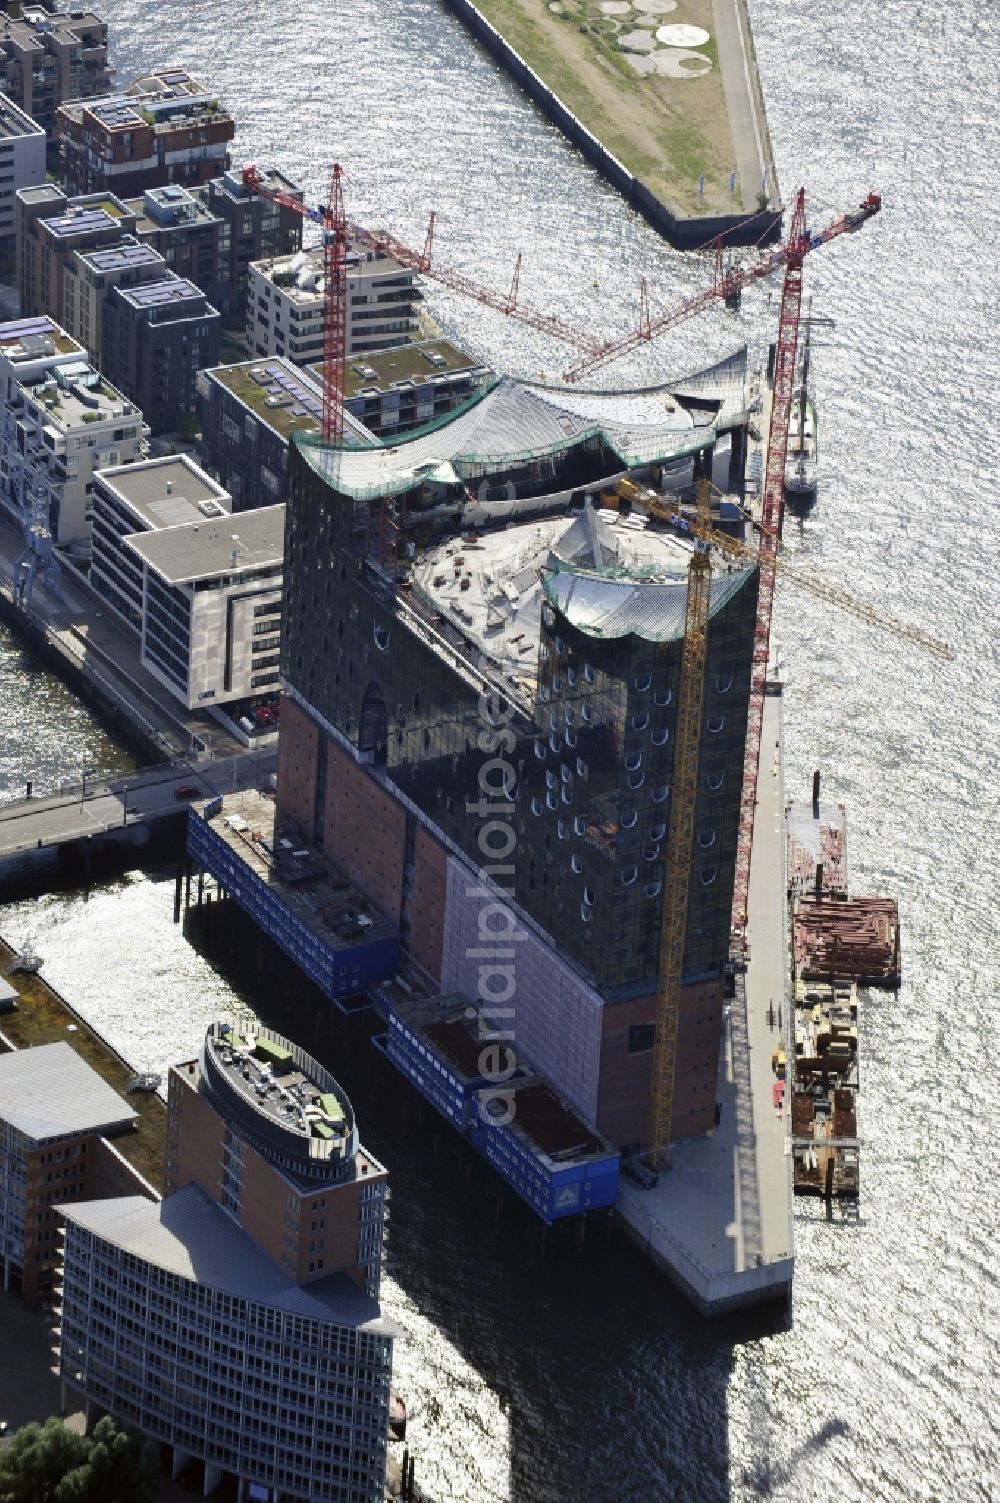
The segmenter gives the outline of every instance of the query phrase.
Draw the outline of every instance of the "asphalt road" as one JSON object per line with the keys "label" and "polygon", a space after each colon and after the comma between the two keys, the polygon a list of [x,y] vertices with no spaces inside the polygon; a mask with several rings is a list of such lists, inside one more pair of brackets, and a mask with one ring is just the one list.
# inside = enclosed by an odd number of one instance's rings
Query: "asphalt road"
{"label": "asphalt road", "polygon": [[276,753],[273,749],[195,764],[185,762],[141,771],[131,777],[82,785],[76,792],[0,806],[0,858],[31,849],[89,837],[177,814],[189,800],[177,797],[177,788],[184,785],[196,787],[201,798],[261,784],[276,768]]}

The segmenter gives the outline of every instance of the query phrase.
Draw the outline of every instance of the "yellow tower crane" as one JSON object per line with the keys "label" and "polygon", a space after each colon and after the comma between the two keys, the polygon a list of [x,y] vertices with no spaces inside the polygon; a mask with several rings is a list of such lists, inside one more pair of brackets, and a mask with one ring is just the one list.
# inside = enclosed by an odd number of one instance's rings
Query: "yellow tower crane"
{"label": "yellow tower crane", "polygon": [[[697,541],[688,570],[687,597],[678,704],[670,816],[665,861],[658,992],[648,1124],[648,1160],[655,1170],[664,1166],[670,1141],[676,1066],[676,1053],[696,806],[710,606],[711,570],[710,547],[714,545],[730,557],[758,563],[759,548],[714,529],[710,522],[710,485],[707,479],[698,484],[696,518],[688,519],[657,497],[628,482],[619,482],[619,490],[653,517],[678,527]],[[931,634],[861,600],[842,588],[779,556],[774,560],[777,570],[802,588],[870,625],[917,645],[942,661],[954,660],[954,650]]]}

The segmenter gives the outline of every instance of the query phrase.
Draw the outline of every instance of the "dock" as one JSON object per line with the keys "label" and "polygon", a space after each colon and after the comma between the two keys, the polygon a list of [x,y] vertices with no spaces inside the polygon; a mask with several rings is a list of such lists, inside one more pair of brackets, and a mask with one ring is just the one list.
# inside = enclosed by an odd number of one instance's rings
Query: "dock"
{"label": "dock", "polygon": [[901,978],[899,913],[894,898],[849,896],[848,886],[846,811],[844,805],[821,803],[819,772],[814,774],[812,801],[787,805],[787,896],[791,926],[794,1018],[791,1053],[773,1059],[775,1093],[790,1091],[788,1102],[792,1120],[793,1187],[796,1194],[857,1201],[860,1194],[860,1149],[858,1110],[861,1081],[859,1031],[860,987],[898,988]]}

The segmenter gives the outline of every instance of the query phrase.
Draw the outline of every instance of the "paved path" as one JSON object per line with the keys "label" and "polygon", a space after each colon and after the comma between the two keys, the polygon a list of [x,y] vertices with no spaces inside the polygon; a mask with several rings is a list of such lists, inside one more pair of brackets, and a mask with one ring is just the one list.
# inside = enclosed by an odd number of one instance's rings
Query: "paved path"
{"label": "paved path", "polygon": [[[778,1040],[768,1023],[768,1005],[773,997],[776,1015],[788,972],[785,893],[785,846],[780,753],[781,696],[768,696],[765,708],[749,899],[750,966],[724,1019],[717,1098],[722,1116],[714,1135],[673,1146],[669,1167],[654,1190],[642,1190],[623,1177],[617,1205],[620,1215],[646,1245],[689,1286],[708,1300],[763,1298],[791,1284],[793,1251],[792,1196],[785,1118],[773,1107],[771,1057]],[[787,1027],[787,1000],[781,1014]]]}
{"label": "paved path", "polygon": [[777,202],[777,186],[762,94],[760,87],[744,0],[713,0],[716,44],[737,168],[739,192],[743,208],[751,213],[757,210],[762,177],[766,170],[768,191],[773,202]]}

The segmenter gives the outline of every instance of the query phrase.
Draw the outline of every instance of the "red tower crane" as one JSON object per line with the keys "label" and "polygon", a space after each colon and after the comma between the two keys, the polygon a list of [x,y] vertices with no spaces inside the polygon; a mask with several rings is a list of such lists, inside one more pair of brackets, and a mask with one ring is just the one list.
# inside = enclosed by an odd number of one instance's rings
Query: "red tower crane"
{"label": "red tower crane", "polygon": [[870,192],[857,210],[840,216],[820,231],[807,231],[804,219],[804,188],[797,191],[788,239],[756,263],[724,270],[720,240],[717,244],[714,281],[710,285],[656,318],[650,317],[645,279],[641,289],[640,318],[638,326],[594,349],[564,373],[564,380],[575,383],[586,375],[632,351],[706,308],[717,299],[733,300],[748,286],[770,275],[783,266],[787,268],[796,262],[801,270],[802,257],[841,234],[858,231],[881,207],[881,196]]}

